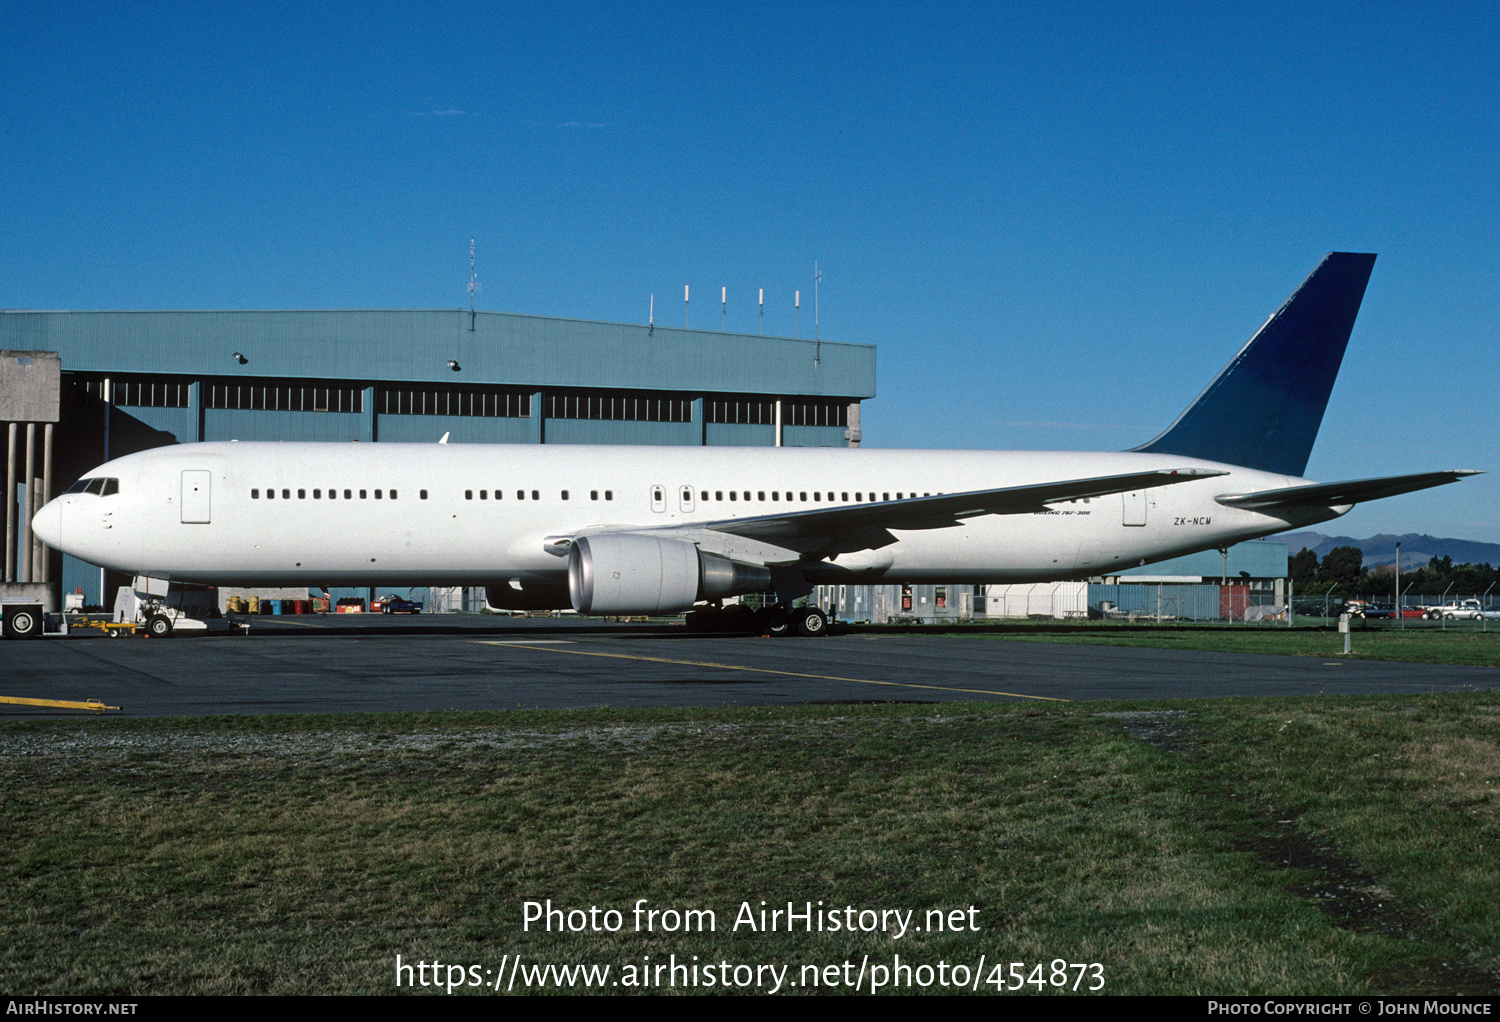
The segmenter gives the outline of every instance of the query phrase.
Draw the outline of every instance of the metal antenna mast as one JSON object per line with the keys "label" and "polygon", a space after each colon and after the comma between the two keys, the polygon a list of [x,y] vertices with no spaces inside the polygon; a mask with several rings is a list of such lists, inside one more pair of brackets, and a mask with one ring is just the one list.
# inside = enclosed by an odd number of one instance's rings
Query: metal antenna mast
{"label": "metal antenna mast", "polygon": [[815,364],[820,364],[820,339],[818,327],[818,307],[819,287],[821,279],[821,272],[815,259]]}
{"label": "metal antenna mast", "polygon": [[475,295],[478,289],[477,276],[475,272],[475,239],[471,237],[470,255],[471,265],[471,279],[468,286],[471,308],[471,333],[475,328],[476,313],[475,308]]}

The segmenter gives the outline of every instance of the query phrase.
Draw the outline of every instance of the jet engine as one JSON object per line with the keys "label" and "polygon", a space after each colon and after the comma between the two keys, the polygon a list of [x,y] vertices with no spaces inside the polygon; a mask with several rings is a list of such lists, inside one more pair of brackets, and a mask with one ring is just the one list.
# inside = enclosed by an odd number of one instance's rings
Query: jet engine
{"label": "jet engine", "polygon": [[574,609],[584,614],[638,614],[671,613],[687,609],[700,600],[713,600],[744,593],[763,591],[771,587],[770,571],[763,566],[749,564],[702,551],[689,541],[636,533],[615,533],[580,537],[571,545],[568,569],[569,592]]}

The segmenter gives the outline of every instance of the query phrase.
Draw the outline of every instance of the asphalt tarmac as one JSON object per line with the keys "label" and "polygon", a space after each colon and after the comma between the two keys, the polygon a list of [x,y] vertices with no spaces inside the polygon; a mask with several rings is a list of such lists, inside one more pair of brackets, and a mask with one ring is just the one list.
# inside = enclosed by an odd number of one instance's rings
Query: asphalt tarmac
{"label": "asphalt tarmac", "polygon": [[[0,643],[0,695],[60,700],[98,699],[130,716],[621,707],[687,707],[892,701],[917,702],[1208,698],[1483,690],[1500,687],[1500,669],[1161,649],[1148,649],[858,632],[814,639],[690,635],[682,627],[448,615],[403,618],[349,616],[256,619],[250,634],[111,639],[96,635]],[[0,720],[76,714],[0,703]]]}

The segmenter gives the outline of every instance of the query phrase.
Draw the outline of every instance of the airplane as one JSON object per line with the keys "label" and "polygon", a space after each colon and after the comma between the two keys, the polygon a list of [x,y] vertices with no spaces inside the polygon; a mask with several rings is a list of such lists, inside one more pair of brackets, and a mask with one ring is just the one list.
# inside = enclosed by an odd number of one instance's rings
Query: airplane
{"label": "airplane", "polygon": [[511,609],[568,609],[595,615],[670,614],[692,610],[688,623],[707,627],[720,620],[722,600],[750,593],[775,593],[752,623],[765,634],[820,635],[828,628],[821,609],[794,605],[817,584],[1042,582],[1095,576],[1335,519],[1358,503],[1457,481],[1475,471],[1453,470],[1323,483],[1302,479],[1376,256],[1334,252],[1327,256],[1173,424],[1152,440],[1125,452],[1069,452],[450,444],[209,442],[157,448],[100,465],[34,515],[35,534],[47,545],[111,570],[178,583],[226,586],[485,586],[491,607]]}

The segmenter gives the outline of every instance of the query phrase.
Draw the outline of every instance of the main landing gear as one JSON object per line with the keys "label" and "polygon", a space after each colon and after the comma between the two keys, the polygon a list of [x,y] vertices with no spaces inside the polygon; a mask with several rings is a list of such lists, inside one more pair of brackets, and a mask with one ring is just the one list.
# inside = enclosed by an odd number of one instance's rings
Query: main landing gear
{"label": "main landing gear", "polygon": [[735,605],[725,608],[707,606],[696,609],[687,615],[686,622],[689,632],[740,632],[777,637],[795,635],[806,637],[820,637],[828,634],[829,624],[827,616],[817,607],[789,607],[774,605],[755,611],[741,605]]}

